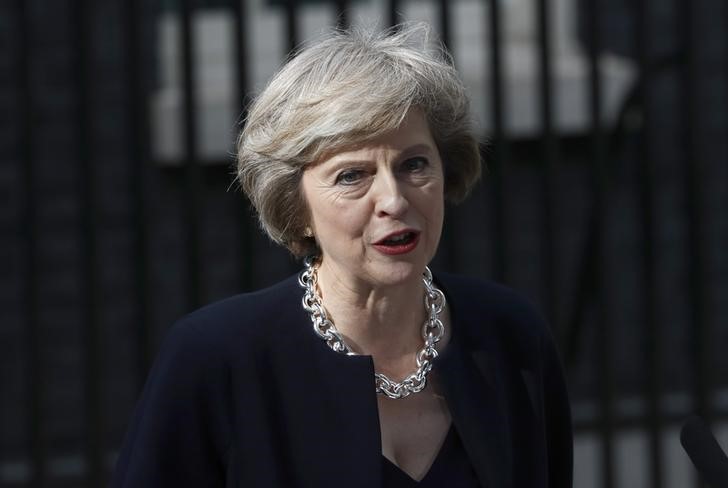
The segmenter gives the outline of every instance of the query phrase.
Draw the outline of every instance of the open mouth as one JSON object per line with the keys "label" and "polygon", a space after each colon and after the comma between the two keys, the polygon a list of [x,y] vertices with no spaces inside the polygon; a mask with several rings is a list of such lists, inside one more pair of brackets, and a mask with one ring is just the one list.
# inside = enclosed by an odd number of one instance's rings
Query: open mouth
{"label": "open mouth", "polygon": [[380,241],[378,244],[382,245],[391,246],[396,246],[405,245],[410,243],[414,241],[418,234],[414,232],[405,232]]}
{"label": "open mouth", "polygon": [[374,247],[384,254],[395,255],[408,253],[417,247],[420,233],[416,231],[404,231],[392,235],[375,243]]}

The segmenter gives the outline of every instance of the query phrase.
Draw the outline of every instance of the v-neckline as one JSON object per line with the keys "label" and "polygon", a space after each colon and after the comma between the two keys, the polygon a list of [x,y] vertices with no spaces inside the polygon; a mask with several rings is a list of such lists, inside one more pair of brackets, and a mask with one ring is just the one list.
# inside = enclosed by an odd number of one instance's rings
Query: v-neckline
{"label": "v-neckline", "polygon": [[382,453],[381,455],[383,462],[388,463],[393,470],[403,477],[407,478],[410,483],[418,485],[424,482],[430,475],[435,467],[440,463],[445,451],[449,448],[449,444],[453,442],[451,438],[455,433],[455,429],[454,425],[451,421],[446,434],[441,443],[438,451],[429,467],[423,477],[419,480],[415,479]]}

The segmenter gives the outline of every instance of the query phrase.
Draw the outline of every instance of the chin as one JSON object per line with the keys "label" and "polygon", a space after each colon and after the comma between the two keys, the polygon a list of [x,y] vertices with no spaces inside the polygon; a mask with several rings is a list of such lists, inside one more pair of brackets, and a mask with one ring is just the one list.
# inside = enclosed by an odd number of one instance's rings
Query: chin
{"label": "chin", "polygon": [[425,264],[418,262],[401,261],[399,262],[384,262],[378,265],[376,270],[372,270],[372,275],[379,284],[386,286],[394,286],[406,283],[412,280],[420,279],[424,270]]}

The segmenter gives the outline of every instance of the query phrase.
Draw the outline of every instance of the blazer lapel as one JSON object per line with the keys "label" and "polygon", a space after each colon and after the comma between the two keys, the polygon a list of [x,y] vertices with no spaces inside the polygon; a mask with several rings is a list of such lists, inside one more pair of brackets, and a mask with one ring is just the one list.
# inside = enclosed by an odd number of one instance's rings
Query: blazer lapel
{"label": "blazer lapel", "polygon": [[[348,356],[332,351],[312,330],[306,313],[299,307],[287,318],[289,325],[289,335],[279,340],[286,344],[286,358],[276,362],[287,366],[284,376],[288,381],[284,389],[290,398],[283,407],[287,410],[288,424],[287,441],[295,467],[286,466],[294,473],[295,486],[322,488],[345,486],[355,488],[369,488],[381,485],[381,443],[374,380],[374,366],[370,356]],[[301,301],[295,288],[295,304]]]}
{"label": "blazer lapel", "polygon": [[447,353],[441,357],[438,365],[446,398],[455,426],[472,463],[481,485],[485,488],[506,488],[512,485],[511,441],[508,426],[509,421],[504,403],[505,393],[501,380],[500,367],[496,356],[489,351],[480,350],[469,351],[454,341],[448,346]]}
{"label": "blazer lapel", "polygon": [[[347,356],[328,350],[323,350],[322,354],[317,355],[317,362],[320,369],[320,411],[328,421],[322,428],[320,440],[327,439],[326,445],[342,447],[327,452],[325,462],[329,467],[326,478],[311,486],[342,486],[366,488],[381,486],[381,443],[377,403],[374,382],[374,367],[371,358],[367,356]],[[322,342],[316,346],[325,346]]]}

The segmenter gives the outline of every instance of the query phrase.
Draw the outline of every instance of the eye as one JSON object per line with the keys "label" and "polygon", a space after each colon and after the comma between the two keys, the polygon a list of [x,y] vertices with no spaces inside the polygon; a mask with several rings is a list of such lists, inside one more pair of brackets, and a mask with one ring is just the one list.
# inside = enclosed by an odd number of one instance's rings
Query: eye
{"label": "eye", "polygon": [[405,160],[402,164],[402,169],[407,172],[418,172],[424,169],[430,162],[424,157],[415,157]]}
{"label": "eye", "polygon": [[363,171],[355,169],[348,169],[350,170],[345,170],[338,174],[336,178],[336,183],[346,185],[353,185],[359,182],[363,176]]}

